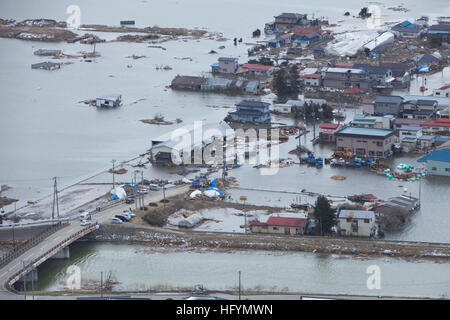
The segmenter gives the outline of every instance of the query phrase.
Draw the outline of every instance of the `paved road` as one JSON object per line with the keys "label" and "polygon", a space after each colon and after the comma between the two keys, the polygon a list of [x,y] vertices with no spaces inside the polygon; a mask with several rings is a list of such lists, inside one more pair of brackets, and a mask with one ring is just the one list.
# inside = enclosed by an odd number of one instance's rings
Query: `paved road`
{"label": "paved road", "polygon": [[[0,270],[0,299],[23,299],[23,297],[17,295],[7,290],[5,285],[9,278],[17,272],[21,270],[24,262],[26,263],[38,258],[54,247],[62,242],[67,238],[75,234],[83,229],[78,219],[75,219],[69,222],[69,225],[59,230],[45,239],[36,246],[27,251],[17,258],[12,261]],[[109,222],[111,218],[129,208],[130,204],[120,203],[101,212],[95,212],[92,216],[92,221],[100,224]],[[182,194],[189,190],[189,186],[184,185],[165,190],[166,197],[170,197]],[[154,192],[151,192],[147,195],[144,198],[145,203],[160,201],[163,197],[162,191],[158,191]]]}

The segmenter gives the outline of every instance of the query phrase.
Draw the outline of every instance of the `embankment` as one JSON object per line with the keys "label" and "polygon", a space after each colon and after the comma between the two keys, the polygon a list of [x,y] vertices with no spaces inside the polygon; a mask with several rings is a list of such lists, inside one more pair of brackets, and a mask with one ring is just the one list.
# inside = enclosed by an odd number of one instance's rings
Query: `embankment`
{"label": "embankment", "polygon": [[128,242],[145,244],[151,246],[181,248],[204,248],[228,250],[268,250],[291,251],[300,251],[318,253],[326,253],[364,257],[395,257],[413,259],[427,259],[440,260],[444,262],[450,261],[450,244],[378,240],[347,238],[340,238],[309,236],[288,236],[245,234],[217,233],[196,232],[152,227],[140,227],[135,225],[126,224],[119,226],[103,225],[96,231],[87,236],[84,240],[107,241]]}

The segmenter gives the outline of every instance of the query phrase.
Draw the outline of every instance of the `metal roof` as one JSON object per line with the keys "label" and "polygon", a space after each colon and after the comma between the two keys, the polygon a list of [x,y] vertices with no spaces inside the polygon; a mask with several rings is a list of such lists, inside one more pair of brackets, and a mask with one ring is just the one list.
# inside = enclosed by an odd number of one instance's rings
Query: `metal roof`
{"label": "metal roof", "polygon": [[361,135],[361,136],[382,137],[386,137],[392,134],[393,132],[392,130],[386,129],[369,128],[353,127],[346,127],[336,132],[336,135],[352,135],[357,136]]}
{"label": "metal roof", "polygon": [[429,160],[437,161],[442,162],[450,162],[450,149],[443,149],[441,150],[433,151],[425,156],[417,160],[417,162],[426,162]]}
{"label": "metal roof", "polygon": [[373,211],[357,210],[341,210],[339,214],[339,218],[343,218],[362,219],[374,219],[374,213]]}

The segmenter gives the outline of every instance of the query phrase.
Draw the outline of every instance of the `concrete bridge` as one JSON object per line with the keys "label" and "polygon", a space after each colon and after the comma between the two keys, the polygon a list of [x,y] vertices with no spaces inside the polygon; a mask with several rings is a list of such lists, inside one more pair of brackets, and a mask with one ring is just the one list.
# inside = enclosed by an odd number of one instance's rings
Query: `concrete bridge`
{"label": "concrete bridge", "polygon": [[[121,202],[98,212],[92,212],[92,225],[85,227],[81,226],[78,218],[57,223],[42,233],[35,236],[22,246],[18,247],[15,252],[9,252],[0,258],[0,300],[24,299],[14,290],[12,285],[34,270],[41,264],[48,259],[60,255],[64,257],[68,255],[67,249],[70,244],[97,229],[100,224],[109,222],[111,218],[129,208],[131,205]],[[182,194],[189,190],[189,186],[183,185],[165,190],[166,197],[171,197]],[[152,192],[144,197],[144,203],[160,201],[163,197],[162,191]]]}

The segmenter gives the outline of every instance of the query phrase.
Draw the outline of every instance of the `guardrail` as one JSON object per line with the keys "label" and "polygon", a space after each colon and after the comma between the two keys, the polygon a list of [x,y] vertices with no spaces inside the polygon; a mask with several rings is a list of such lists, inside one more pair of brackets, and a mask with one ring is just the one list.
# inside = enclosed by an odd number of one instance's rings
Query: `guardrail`
{"label": "guardrail", "polygon": [[32,247],[33,247],[44,240],[47,237],[58,230],[68,225],[68,223],[59,223],[49,227],[38,234],[29,239],[25,242],[12,249],[2,256],[0,258],[0,268],[4,267],[7,264],[19,256]]}
{"label": "guardrail", "polygon": [[17,291],[11,286],[27,273],[31,271],[49,258],[55,254],[60,250],[68,245],[74,241],[91,232],[98,228],[99,224],[95,224],[82,229],[76,233],[66,238],[58,244],[53,247],[37,258],[33,260],[29,263],[23,268],[10,277],[7,281],[6,285],[7,289],[17,294]]}

